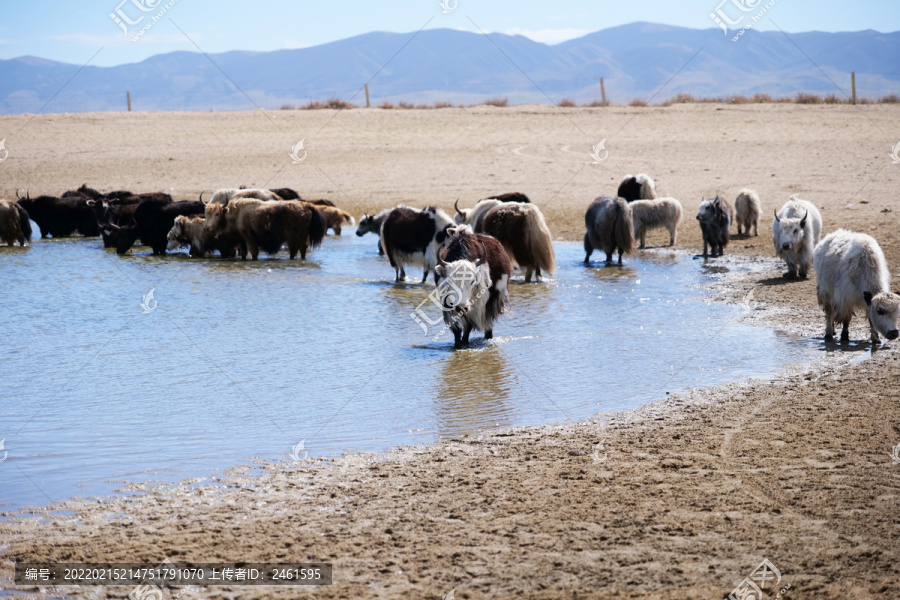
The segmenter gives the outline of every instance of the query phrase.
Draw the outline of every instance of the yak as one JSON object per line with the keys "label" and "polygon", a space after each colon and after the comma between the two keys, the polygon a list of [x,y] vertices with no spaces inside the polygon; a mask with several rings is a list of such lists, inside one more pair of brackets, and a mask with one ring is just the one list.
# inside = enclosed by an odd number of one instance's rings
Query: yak
{"label": "yak", "polygon": [[759,196],[754,190],[745,188],[739,191],[738,195],[735,201],[735,218],[738,235],[744,234],[749,237],[751,224],[753,228],[754,236],[758,236],[758,225],[761,212],[761,204]]}
{"label": "yak", "polygon": [[64,198],[43,195],[32,199],[28,193],[24,199],[17,192],[18,204],[23,207],[30,217],[37,224],[41,231],[41,237],[45,238],[49,235],[55,238],[69,236],[76,232],[88,237],[99,235],[99,225],[92,207],[87,204],[88,200],[87,196],[72,196]]}
{"label": "yak", "polygon": [[788,270],[783,276],[788,279],[793,279],[797,277],[799,270],[799,278],[806,278],[809,268],[813,266],[813,256],[814,246],[819,242],[822,226],[822,218],[817,208],[810,202],[797,198],[796,194],[776,212],[772,227],[773,231],[773,242],[777,256],[786,262]]}
{"label": "yak", "polygon": [[517,265],[525,271],[525,282],[530,283],[534,272],[537,281],[541,281],[542,271],[552,276],[556,268],[556,262],[551,233],[539,208],[535,204],[503,203],[487,212],[484,218],[483,232],[494,237],[502,244],[513,264]]}
{"label": "yak", "polygon": [[435,269],[435,281],[443,310],[444,321],[454,334],[454,347],[458,349],[468,345],[471,330],[480,330],[484,332],[484,339],[492,339],[494,323],[498,317],[508,310],[509,303],[508,286],[512,273],[512,265],[501,243],[489,235],[473,233],[469,226],[454,227],[446,245],[436,256],[438,263]]}
{"label": "yak", "polygon": [[898,330],[898,316],[900,312],[900,296],[890,292],[890,274],[884,254],[876,240],[868,235],[840,229],[828,235],[814,248],[814,265],[817,276],[817,299],[825,314],[825,340],[833,340],[835,323],[842,323],[841,342],[849,342],[849,324],[857,309],[864,311],[869,319],[871,343],[876,344],[880,342],[879,333],[891,341],[900,337]]}
{"label": "yak", "polygon": [[624,198],[603,196],[594,200],[587,210],[585,216],[586,232],[584,238],[584,247],[586,254],[583,264],[588,265],[594,249],[605,251],[607,265],[611,264],[614,251],[619,251],[618,264],[622,265],[623,254],[633,254],[635,250],[635,244],[633,218],[631,207]]}
{"label": "yak", "polygon": [[677,240],[677,228],[681,221],[683,210],[679,201],[670,197],[647,200],[636,200],[630,203],[633,215],[634,237],[640,240],[640,249],[645,248],[647,231],[664,228],[668,231],[670,238],[669,246],[674,246]]}
{"label": "yak", "polygon": [[634,175],[627,174],[620,184],[617,191],[617,196],[623,198],[628,202],[644,199],[653,199],[657,198],[657,194],[654,180],[644,173]]}
{"label": "yak", "polygon": [[22,219],[20,216],[20,208],[16,202],[11,202],[0,200],[0,242],[4,242],[9,246],[13,246],[16,242],[21,246],[25,246],[27,241],[30,237],[30,232],[27,238],[22,229]]}
{"label": "yak", "polygon": [[696,217],[700,225],[703,241],[703,259],[710,255],[708,251],[711,247],[713,257],[722,256],[730,238],[730,229],[733,217],[733,209],[724,197],[718,195],[713,198],[703,198]]}
{"label": "yak", "polygon": [[400,282],[406,278],[404,265],[418,265],[424,268],[422,283],[427,280],[428,272],[435,268],[437,252],[446,238],[446,230],[453,225],[452,219],[443,211],[434,207],[428,207],[421,210],[405,207],[391,209],[381,228],[381,243],[385,254],[395,269],[395,281]]}

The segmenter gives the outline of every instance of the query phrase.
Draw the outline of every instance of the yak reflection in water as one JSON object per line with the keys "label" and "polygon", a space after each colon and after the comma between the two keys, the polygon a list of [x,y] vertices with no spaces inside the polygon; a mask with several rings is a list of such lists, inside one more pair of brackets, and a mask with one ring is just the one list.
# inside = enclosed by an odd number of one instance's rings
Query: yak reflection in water
{"label": "yak reflection in water", "polygon": [[439,374],[434,394],[436,419],[435,428],[438,434],[444,437],[454,437],[480,430],[487,424],[504,426],[513,424],[515,410],[509,393],[521,384],[517,370],[506,358],[496,341],[480,347],[474,347],[464,351],[450,352],[438,362]]}

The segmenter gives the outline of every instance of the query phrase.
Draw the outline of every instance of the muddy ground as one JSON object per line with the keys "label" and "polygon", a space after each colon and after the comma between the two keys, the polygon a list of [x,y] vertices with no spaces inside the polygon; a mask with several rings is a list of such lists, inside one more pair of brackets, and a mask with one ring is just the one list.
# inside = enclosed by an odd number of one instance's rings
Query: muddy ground
{"label": "muddy ground", "polygon": [[[319,597],[324,598],[440,598],[454,590],[455,598],[722,598],[766,558],[780,570],[787,598],[900,598],[900,467],[888,454],[900,441],[900,355],[895,342],[863,361],[832,360],[793,368],[772,382],[753,381],[682,394],[632,412],[561,425],[513,429],[380,455],[348,455],[336,461],[268,462],[259,477],[235,471],[211,486],[158,486],[128,497],[67,503],[69,514],[0,523],[2,588],[11,588],[12,561],[107,562],[325,561],[334,563],[335,585],[313,589],[259,587],[188,589],[181,598]],[[534,107],[414,110],[285,111],[219,114],[141,113],[0,117],[10,156],[0,167],[0,197],[27,186],[31,193],[58,193],[86,182],[101,189],[167,190],[184,199],[226,185],[293,186],[306,197],[328,197],[357,215],[400,202],[449,208],[458,196],[463,206],[497,192],[524,190],[543,209],[556,238],[581,239],[585,206],[600,193],[612,193],[624,172],[648,172],[658,177],[660,193],[681,199],[686,210],[677,248],[696,252],[701,238],[693,217],[702,196],[723,193],[731,200],[742,186],[759,190],[765,216],[794,193],[821,206],[826,232],[843,227],[871,233],[881,242],[894,272],[900,261],[896,196],[900,173],[887,154],[897,139],[900,108],[891,106],[679,105],[666,108],[557,109]],[[722,266],[738,260],[756,264],[751,273],[733,274],[711,285],[712,297],[729,302],[754,291],[751,321],[815,339],[823,334],[814,281],[786,282],[772,257],[769,217],[764,217],[759,237],[733,239]],[[44,588],[41,596],[126,596],[132,588]],[[296,166],[287,153],[301,138],[308,156]],[[592,165],[590,149],[603,138],[609,157]],[[867,358],[866,346],[853,343],[843,357]],[[851,338],[864,342],[867,329],[857,322]]]}

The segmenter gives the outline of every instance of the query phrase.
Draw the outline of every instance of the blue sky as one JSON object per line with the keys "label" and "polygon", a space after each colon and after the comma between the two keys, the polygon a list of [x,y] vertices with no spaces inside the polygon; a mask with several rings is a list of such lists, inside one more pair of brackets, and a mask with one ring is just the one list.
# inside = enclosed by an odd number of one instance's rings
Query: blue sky
{"label": "blue sky", "polygon": [[[264,51],[317,45],[371,31],[409,32],[423,28],[454,28],[477,31],[473,22],[486,32],[520,33],[538,41],[555,44],[596,30],[637,21],[648,21],[694,28],[715,27],[709,16],[723,0],[620,0],[615,2],[592,0],[504,0],[498,1],[444,0],[456,9],[444,15],[438,0],[401,0],[388,3],[366,0],[315,2],[301,0],[256,2],[229,0],[177,0],[162,18],[135,43],[128,38],[150,19],[130,28],[128,37],[110,17],[123,0],[81,0],[63,3],[7,1],[0,3],[0,59],[30,55],[82,65],[102,47],[91,64],[105,66],[141,61],[151,55],[179,50],[197,51],[195,46],[179,31],[178,26],[206,52],[237,50]],[[777,0],[767,14],[785,31],[850,31],[872,29],[884,32],[900,30],[900,3],[896,0]],[[119,10],[132,20],[156,14],[169,0],[126,0]],[[735,12],[730,2],[749,2],[752,7],[764,0],[726,0],[725,11]],[[774,28],[767,18],[755,27],[762,30]],[[142,2],[153,11],[143,12],[133,4]]]}

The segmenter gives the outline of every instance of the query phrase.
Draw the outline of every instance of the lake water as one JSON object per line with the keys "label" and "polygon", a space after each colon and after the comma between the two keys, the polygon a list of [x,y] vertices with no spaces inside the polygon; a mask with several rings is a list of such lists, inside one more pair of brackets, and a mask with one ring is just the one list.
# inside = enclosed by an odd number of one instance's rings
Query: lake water
{"label": "lake water", "polygon": [[[807,342],[738,322],[742,308],[704,302],[700,285],[712,275],[702,263],[684,255],[648,253],[626,261],[625,267],[583,266],[581,244],[556,243],[559,271],[548,284],[511,284],[512,311],[495,325],[495,339],[484,343],[479,332],[471,349],[454,352],[452,335],[435,325],[426,333],[410,316],[433,288],[433,283],[394,285],[392,267],[377,255],[375,236],[359,238],[346,230],[341,238],[330,237],[304,261],[288,261],[284,255],[257,263],[190,259],[181,254],[153,258],[143,249],[121,258],[94,239],[35,240],[31,249],[0,249],[0,304],[3,308],[2,385],[0,392],[0,439],[6,439],[0,462],[0,510],[110,492],[122,481],[170,480],[203,475],[255,458],[284,458],[304,439],[303,455],[335,455],[347,450],[382,450],[396,445],[426,443],[488,428],[576,420],[604,411],[634,408],[671,392],[744,378],[773,376],[784,364],[802,362],[815,352]],[[432,320],[438,316],[428,302],[421,309]],[[409,275],[416,280],[422,272],[409,267]],[[152,288],[154,297],[139,305]]]}

